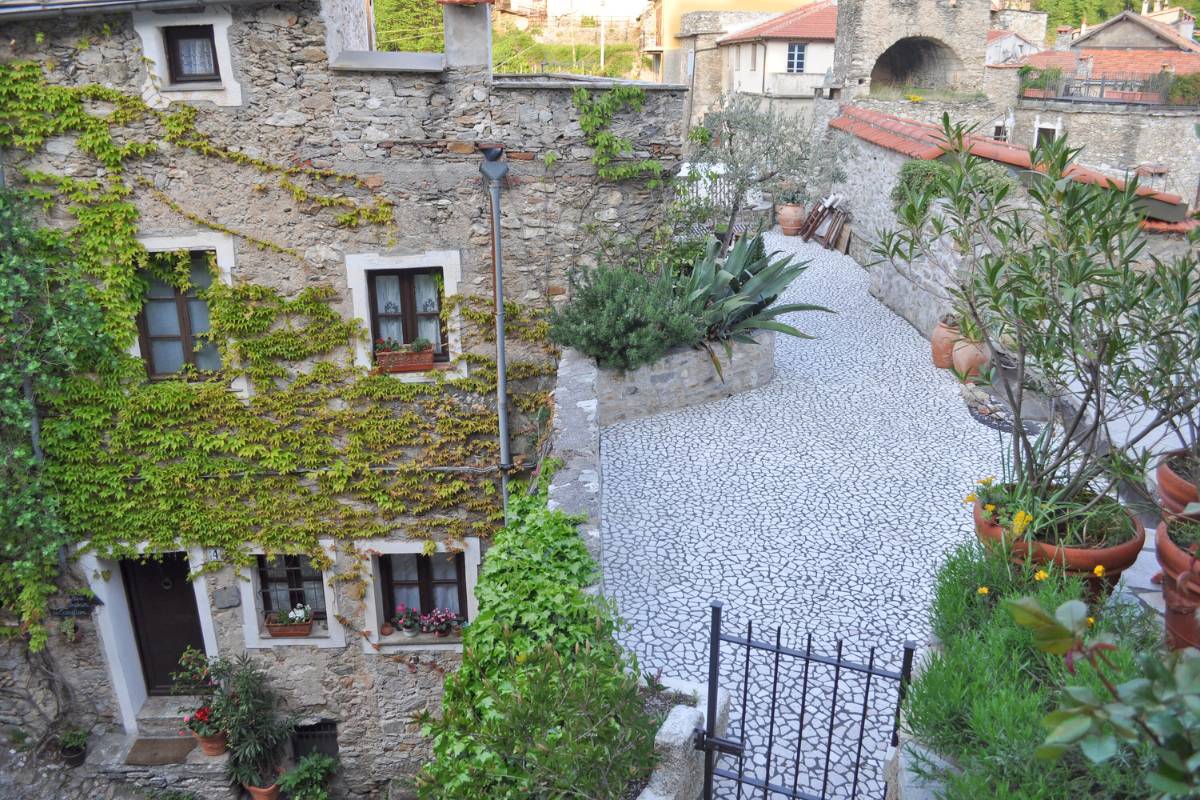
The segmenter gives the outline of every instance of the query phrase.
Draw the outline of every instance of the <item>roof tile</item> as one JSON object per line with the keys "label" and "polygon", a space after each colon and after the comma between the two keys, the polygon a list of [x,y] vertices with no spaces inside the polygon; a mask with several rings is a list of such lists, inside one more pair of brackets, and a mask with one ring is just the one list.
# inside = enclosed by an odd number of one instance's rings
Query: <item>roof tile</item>
{"label": "roof tile", "polygon": [[837,6],[835,0],[819,0],[788,12],[784,13],[758,24],[725,36],[717,42],[722,45],[772,39],[784,39],[814,41],[832,41],[836,38]]}

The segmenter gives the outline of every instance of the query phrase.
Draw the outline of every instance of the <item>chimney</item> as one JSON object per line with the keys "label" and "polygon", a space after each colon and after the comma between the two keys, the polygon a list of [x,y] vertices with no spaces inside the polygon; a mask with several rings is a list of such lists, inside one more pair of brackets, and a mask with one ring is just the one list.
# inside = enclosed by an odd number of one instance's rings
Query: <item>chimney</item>
{"label": "chimney", "polygon": [[1176,27],[1179,36],[1189,41],[1193,39],[1195,31],[1195,18],[1186,18],[1181,14]]}
{"label": "chimney", "polygon": [[1082,36],[1087,33],[1088,27],[1086,16],[1085,14],[1081,20],[1079,31],[1079,35]]}
{"label": "chimney", "polygon": [[437,0],[443,6],[444,46],[447,66],[451,69],[487,68],[490,74],[491,64],[492,31],[490,11],[491,0]]}
{"label": "chimney", "polygon": [[1072,29],[1070,26],[1060,25],[1055,30],[1054,50],[1066,50],[1070,48],[1072,37]]}
{"label": "chimney", "polygon": [[1141,8],[1141,15],[1145,16],[1149,13],[1150,5],[1148,0],[1143,0]]}

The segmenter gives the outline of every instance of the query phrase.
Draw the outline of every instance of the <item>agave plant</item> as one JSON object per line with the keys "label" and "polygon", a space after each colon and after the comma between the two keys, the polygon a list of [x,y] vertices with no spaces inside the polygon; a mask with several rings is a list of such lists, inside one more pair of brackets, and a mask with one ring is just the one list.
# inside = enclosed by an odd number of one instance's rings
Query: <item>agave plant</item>
{"label": "agave plant", "polygon": [[[728,356],[734,342],[753,342],[751,335],[755,330],[770,330],[802,338],[814,338],[777,319],[781,314],[808,311],[834,312],[822,306],[799,303],[772,304],[807,267],[809,262],[795,262],[790,255],[779,257],[766,253],[760,236],[740,238],[724,259],[720,259],[721,244],[717,240],[710,244],[704,258],[694,266],[690,276],[677,289],[686,306],[702,321],[707,341],[723,342]],[[714,355],[714,363],[720,373],[719,364]]]}

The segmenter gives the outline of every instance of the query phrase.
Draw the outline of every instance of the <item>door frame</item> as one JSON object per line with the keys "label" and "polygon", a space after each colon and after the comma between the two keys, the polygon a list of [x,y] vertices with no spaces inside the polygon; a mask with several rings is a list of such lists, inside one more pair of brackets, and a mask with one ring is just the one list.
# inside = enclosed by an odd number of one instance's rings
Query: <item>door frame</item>
{"label": "door frame", "polygon": [[[80,555],[79,562],[90,587],[102,604],[96,607],[94,616],[123,726],[127,734],[134,735],[138,732],[137,716],[149,696],[138,647],[132,614],[119,560],[102,558],[89,551]],[[218,655],[217,640],[206,578],[202,575],[192,581],[205,651],[210,658]],[[198,547],[168,551],[182,553],[187,556],[190,569],[194,571],[205,564],[204,551]],[[137,553],[144,553],[147,547],[145,542],[138,544]]]}

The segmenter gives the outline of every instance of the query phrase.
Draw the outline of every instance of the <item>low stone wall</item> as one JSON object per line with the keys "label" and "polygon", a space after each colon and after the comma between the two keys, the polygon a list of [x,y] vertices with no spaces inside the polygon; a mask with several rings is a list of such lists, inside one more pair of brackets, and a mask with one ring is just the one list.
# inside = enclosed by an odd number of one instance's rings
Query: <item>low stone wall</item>
{"label": "low stone wall", "polygon": [[[693,702],[673,706],[655,736],[655,752],[659,760],[647,786],[638,796],[637,800],[695,800],[701,792],[703,781],[704,754],[694,748],[694,731],[705,726],[707,702],[707,686],[673,679],[662,679],[661,683],[670,691],[690,696]],[[716,731],[722,735],[728,726],[729,696],[725,691],[718,691],[717,702]]]}
{"label": "low stone wall", "polygon": [[734,344],[731,355],[726,355],[723,346],[713,345],[721,364],[722,375],[718,375],[708,351],[683,348],[672,351],[657,361],[634,370],[599,370],[596,385],[599,426],[605,427],[619,422],[642,418],[666,411],[709,402],[760,387],[769,382],[774,375],[774,332],[763,332],[756,336],[756,344]]}

